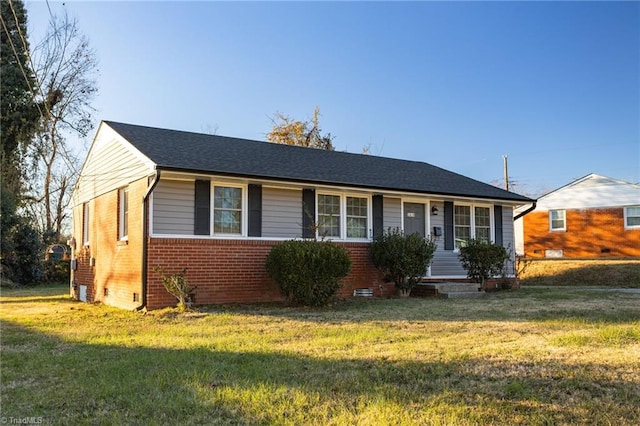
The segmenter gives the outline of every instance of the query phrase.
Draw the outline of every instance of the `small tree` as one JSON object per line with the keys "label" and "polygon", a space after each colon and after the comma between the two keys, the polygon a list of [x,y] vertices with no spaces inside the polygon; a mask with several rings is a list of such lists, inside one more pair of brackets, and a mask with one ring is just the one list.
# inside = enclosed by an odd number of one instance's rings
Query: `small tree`
{"label": "small tree", "polygon": [[191,294],[196,287],[191,287],[185,276],[187,269],[186,267],[180,272],[169,275],[165,275],[163,267],[157,267],[153,270],[161,275],[164,287],[167,291],[178,299],[177,308],[182,312],[188,309],[192,305]]}
{"label": "small tree", "polygon": [[375,266],[383,272],[386,281],[393,282],[400,291],[401,296],[406,298],[424,275],[433,258],[437,245],[429,238],[425,238],[416,233],[406,235],[398,228],[388,230],[376,237],[370,246],[371,257]]}
{"label": "small tree", "polygon": [[471,239],[466,247],[461,247],[459,257],[463,266],[467,271],[467,275],[473,282],[480,283],[482,288],[485,288],[485,281],[492,277],[501,274],[504,268],[505,262],[509,259],[509,255],[507,251],[503,246],[482,240]]}
{"label": "small tree", "polygon": [[308,306],[322,306],[330,302],[342,285],[340,280],[349,273],[351,266],[351,261],[345,249],[329,241],[303,240],[290,240],[274,246],[269,253],[266,259],[265,266],[269,277],[275,281],[283,295],[295,303]]}

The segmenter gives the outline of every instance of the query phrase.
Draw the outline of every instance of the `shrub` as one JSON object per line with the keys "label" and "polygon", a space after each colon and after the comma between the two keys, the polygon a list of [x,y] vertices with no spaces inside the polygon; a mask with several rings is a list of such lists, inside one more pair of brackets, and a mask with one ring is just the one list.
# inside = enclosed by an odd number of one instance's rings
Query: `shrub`
{"label": "shrub", "polygon": [[178,299],[177,307],[180,311],[184,311],[190,308],[192,303],[192,293],[195,287],[191,287],[185,276],[187,269],[186,267],[180,272],[169,275],[165,275],[163,267],[157,267],[153,270],[160,274],[165,288],[167,291]]}
{"label": "shrub", "polygon": [[427,269],[433,258],[437,246],[430,238],[424,238],[416,233],[406,235],[398,228],[388,230],[376,237],[370,246],[371,257],[375,266],[383,272],[386,281],[393,282],[403,295],[407,295],[426,273]]}
{"label": "shrub", "polygon": [[48,283],[62,283],[69,282],[70,276],[70,260],[58,260],[50,259],[43,262],[45,275],[44,276],[44,281]]}
{"label": "shrub", "polygon": [[484,289],[486,280],[503,272],[505,262],[509,259],[509,255],[506,249],[502,246],[482,240],[471,239],[467,246],[460,248],[459,257],[463,267],[467,270],[467,276],[474,282],[480,283]]}
{"label": "shrub", "polygon": [[340,280],[349,273],[351,266],[351,261],[346,250],[329,241],[301,240],[290,240],[274,246],[267,256],[265,266],[269,277],[275,281],[283,295],[295,303],[308,306],[320,306],[328,304],[341,286]]}

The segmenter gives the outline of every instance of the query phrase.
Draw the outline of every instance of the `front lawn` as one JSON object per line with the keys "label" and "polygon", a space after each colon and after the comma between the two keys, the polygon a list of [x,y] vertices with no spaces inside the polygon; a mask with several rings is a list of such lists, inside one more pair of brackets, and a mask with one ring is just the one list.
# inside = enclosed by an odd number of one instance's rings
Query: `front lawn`
{"label": "front lawn", "polygon": [[183,315],[169,309],[142,314],[69,300],[67,287],[40,287],[24,290],[3,290],[0,298],[1,340],[1,417],[7,420],[28,418],[59,424],[346,424],[350,425],[417,424],[467,425],[476,424],[637,424],[640,412],[640,294],[537,288],[487,294],[484,299],[355,299],[322,309],[293,308],[275,304],[212,307]]}

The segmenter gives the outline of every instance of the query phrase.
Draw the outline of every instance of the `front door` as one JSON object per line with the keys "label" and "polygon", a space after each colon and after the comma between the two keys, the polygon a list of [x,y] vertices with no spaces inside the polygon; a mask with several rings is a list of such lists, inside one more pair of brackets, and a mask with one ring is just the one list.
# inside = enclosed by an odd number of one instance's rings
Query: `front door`
{"label": "front door", "polygon": [[404,231],[405,235],[416,233],[423,237],[426,237],[425,228],[425,205],[420,203],[404,203]]}

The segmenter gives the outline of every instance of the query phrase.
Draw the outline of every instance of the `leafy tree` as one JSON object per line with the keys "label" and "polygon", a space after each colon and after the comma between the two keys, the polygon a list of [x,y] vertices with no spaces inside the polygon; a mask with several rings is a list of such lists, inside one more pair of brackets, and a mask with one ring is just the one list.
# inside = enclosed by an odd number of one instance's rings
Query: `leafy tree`
{"label": "leafy tree", "polygon": [[42,104],[43,115],[31,151],[32,158],[37,166],[37,175],[38,181],[33,187],[34,210],[37,216],[42,218],[41,226],[45,234],[52,236],[53,240],[59,240],[64,221],[67,217],[65,207],[68,203],[72,187],[78,174],[76,166],[78,162],[68,147],[67,138],[71,136],[86,137],[93,127],[92,116],[94,109],[91,104],[97,92],[97,58],[95,52],[91,49],[87,38],[80,33],[78,22],[65,14],[63,18],[52,17],[45,38],[35,47],[33,52],[38,100]]}
{"label": "leafy tree", "polygon": [[33,139],[40,117],[39,106],[34,99],[35,82],[29,59],[29,45],[27,39],[27,18],[23,2],[18,0],[0,2],[0,14],[2,27],[0,31],[0,121],[0,141],[1,197],[0,220],[2,279],[20,284],[33,284],[42,277],[42,266],[40,262],[42,250],[41,240],[31,218],[25,214],[23,207],[26,188],[25,163],[25,154]]}
{"label": "leafy tree", "polygon": [[375,266],[383,272],[386,281],[393,282],[403,296],[408,296],[411,290],[419,282],[426,272],[433,258],[436,248],[435,242],[416,233],[406,235],[397,227],[386,231],[374,239],[370,246],[371,257]]}
{"label": "leafy tree", "polygon": [[330,133],[323,135],[320,127],[319,118],[320,112],[318,107],[315,107],[313,119],[306,121],[302,121],[294,120],[290,117],[279,112],[278,111],[272,119],[273,127],[271,132],[267,134],[267,138],[270,142],[274,143],[290,145],[329,150],[335,150],[332,142],[333,138]]}
{"label": "leafy tree", "polygon": [[503,271],[505,263],[509,258],[507,250],[502,246],[483,240],[471,239],[465,247],[461,247],[459,255],[462,265],[467,271],[468,277],[473,281],[481,284],[484,289],[486,280],[499,274]]}

